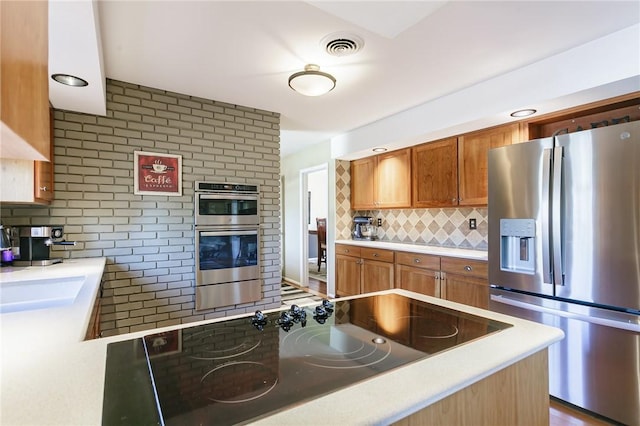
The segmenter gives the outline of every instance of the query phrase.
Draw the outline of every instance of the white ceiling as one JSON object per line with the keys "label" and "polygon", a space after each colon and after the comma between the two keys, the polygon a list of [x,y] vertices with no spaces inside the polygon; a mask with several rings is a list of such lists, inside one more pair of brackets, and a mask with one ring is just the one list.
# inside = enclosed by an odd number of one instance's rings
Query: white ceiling
{"label": "white ceiling", "polygon": [[[51,87],[50,94],[53,107],[104,115],[104,77],[214,100],[281,113],[281,156],[287,155],[395,114],[520,68],[640,22],[640,1],[505,1],[391,2],[369,1],[338,2],[264,1],[69,1],[55,0],[50,4],[50,71],[77,73],[91,81],[88,89]],[[337,87],[326,96],[309,98],[292,91],[287,85],[288,76],[312,62],[336,77]],[[354,55],[340,57],[330,56],[319,42],[332,33],[351,33],[364,40],[364,47]]]}

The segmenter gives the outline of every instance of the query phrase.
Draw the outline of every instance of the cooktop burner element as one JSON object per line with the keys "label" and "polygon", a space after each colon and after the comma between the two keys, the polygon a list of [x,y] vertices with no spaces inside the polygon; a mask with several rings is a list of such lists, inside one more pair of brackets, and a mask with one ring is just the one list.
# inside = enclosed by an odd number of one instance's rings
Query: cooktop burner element
{"label": "cooktop burner element", "polygon": [[[194,359],[205,360],[222,360],[241,356],[255,349],[261,344],[261,340],[260,336],[243,334],[241,327],[210,327],[204,326],[195,333],[183,336],[183,345],[192,341],[197,341],[200,346],[198,351],[189,356]],[[239,340],[237,336],[243,336]]]}
{"label": "cooktop burner element", "polygon": [[[136,365],[136,373],[126,373],[133,376],[151,373],[147,383],[137,384],[142,395],[147,395],[151,387],[157,408],[157,420],[164,425],[236,424],[254,420],[367,379],[379,374],[503,329],[509,325],[394,294],[385,294],[331,302],[326,300],[316,306],[301,307],[294,305],[287,309],[266,313],[258,311],[248,317],[180,329],[160,335],[150,335],[135,341],[109,344],[103,422],[110,425],[118,415],[118,398],[130,394],[132,388],[124,392],[108,378]],[[180,343],[158,348],[164,340]],[[146,413],[152,412],[152,407],[146,407]]]}

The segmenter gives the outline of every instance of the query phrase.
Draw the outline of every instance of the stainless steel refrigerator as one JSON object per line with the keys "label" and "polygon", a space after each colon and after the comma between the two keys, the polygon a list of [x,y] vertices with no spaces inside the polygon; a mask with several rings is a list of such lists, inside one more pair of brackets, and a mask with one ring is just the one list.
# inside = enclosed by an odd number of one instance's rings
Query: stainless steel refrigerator
{"label": "stainless steel refrigerator", "polygon": [[640,425],[640,122],[636,121],[556,136],[489,150],[489,279],[491,286],[490,309],[496,311],[558,327],[564,331],[565,338],[549,348],[550,395],[627,425]]}

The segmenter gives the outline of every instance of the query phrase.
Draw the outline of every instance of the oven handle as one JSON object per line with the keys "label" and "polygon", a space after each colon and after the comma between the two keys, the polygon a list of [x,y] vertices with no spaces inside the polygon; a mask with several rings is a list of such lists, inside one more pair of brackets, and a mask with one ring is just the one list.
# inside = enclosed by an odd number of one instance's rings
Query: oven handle
{"label": "oven handle", "polygon": [[227,229],[213,230],[198,230],[199,235],[204,237],[223,236],[251,235],[258,235],[258,228],[254,228],[251,230],[231,230]]}
{"label": "oven handle", "polygon": [[217,200],[221,199],[230,200],[258,200],[258,194],[252,194],[250,195],[244,194],[214,193],[198,193],[199,199],[206,200]]}

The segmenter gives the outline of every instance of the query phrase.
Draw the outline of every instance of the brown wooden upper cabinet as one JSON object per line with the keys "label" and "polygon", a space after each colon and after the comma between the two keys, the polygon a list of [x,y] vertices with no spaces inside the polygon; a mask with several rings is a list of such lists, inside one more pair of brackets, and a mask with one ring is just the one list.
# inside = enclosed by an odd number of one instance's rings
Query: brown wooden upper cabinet
{"label": "brown wooden upper cabinet", "polygon": [[463,135],[458,138],[459,199],[459,205],[486,205],[488,201],[488,150],[520,142],[519,123],[496,127]]}
{"label": "brown wooden upper cabinet", "polygon": [[413,191],[413,207],[418,208],[486,205],[488,201],[488,153],[489,149],[520,142],[519,123],[513,123],[506,125],[487,129],[452,138],[422,144],[414,147],[412,157]]}
{"label": "brown wooden upper cabinet", "polygon": [[457,147],[457,137],[427,143],[413,147],[412,162],[413,196],[413,208],[456,206],[458,202],[458,187],[457,176],[458,172]]}
{"label": "brown wooden upper cabinet", "polygon": [[356,210],[400,208],[411,208],[411,148],[406,148],[358,160],[351,161],[351,209]]}
{"label": "brown wooden upper cabinet", "polygon": [[[10,144],[6,139],[2,145],[2,156],[8,158],[41,159],[50,159],[49,97],[48,60],[48,1],[1,1],[0,6],[0,74],[2,83],[0,93],[0,118],[4,126],[12,130],[6,135],[18,135]],[[12,143],[21,139],[28,143]]]}

